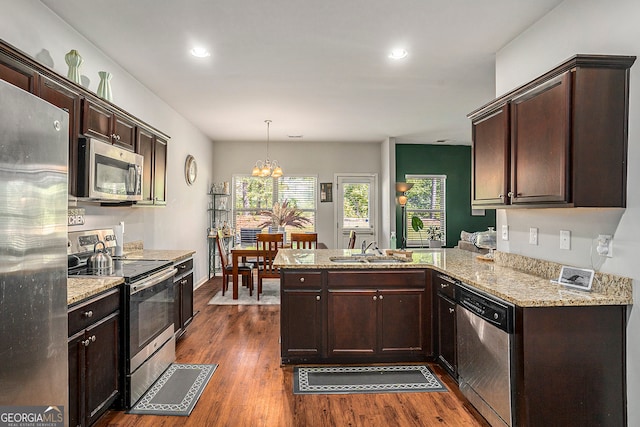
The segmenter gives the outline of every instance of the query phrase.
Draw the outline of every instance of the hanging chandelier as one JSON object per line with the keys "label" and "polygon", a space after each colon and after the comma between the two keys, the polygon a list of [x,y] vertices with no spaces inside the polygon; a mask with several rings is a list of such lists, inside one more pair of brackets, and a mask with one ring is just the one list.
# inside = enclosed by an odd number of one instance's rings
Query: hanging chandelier
{"label": "hanging chandelier", "polygon": [[264,120],[267,125],[267,155],[265,161],[257,160],[252,171],[252,176],[259,177],[273,177],[275,178],[283,176],[283,171],[276,160],[269,160],[269,132],[271,120]]}

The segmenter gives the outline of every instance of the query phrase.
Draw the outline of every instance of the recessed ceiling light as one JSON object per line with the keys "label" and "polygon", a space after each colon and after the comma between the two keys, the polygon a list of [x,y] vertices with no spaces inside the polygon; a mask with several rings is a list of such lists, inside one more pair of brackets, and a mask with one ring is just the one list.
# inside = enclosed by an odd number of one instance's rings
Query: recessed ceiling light
{"label": "recessed ceiling light", "polygon": [[199,58],[203,58],[211,56],[210,55],[210,54],[206,48],[200,47],[195,47],[191,49],[190,53],[194,56]]}
{"label": "recessed ceiling light", "polygon": [[389,53],[389,58],[396,60],[402,59],[406,57],[407,57],[408,53],[405,49],[399,48],[391,51],[390,55]]}

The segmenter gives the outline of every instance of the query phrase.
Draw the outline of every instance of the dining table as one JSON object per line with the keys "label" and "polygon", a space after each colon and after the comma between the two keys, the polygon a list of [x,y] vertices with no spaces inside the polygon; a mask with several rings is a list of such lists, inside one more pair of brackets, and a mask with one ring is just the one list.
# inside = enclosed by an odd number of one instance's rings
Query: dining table
{"label": "dining table", "polygon": [[[238,271],[238,266],[241,259],[256,257],[259,257],[261,250],[259,250],[256,244],[240,244],[231,248],[232,272],[232,283],[233,287],[232,292],[232,297],[234,300],[238,299],[238,286],[239,282]],[[326,249],[327,247],[324,243],[318,243],[318,249]],[[291,244],[285,243],[282,248],[290,248]]]}

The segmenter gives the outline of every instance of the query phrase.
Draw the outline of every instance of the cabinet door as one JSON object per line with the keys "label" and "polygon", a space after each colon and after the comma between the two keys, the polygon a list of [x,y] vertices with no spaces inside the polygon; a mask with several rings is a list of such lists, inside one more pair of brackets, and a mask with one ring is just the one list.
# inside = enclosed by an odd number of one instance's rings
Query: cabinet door
{"label": "cabinet door", "polygon": [[135,147],[136,131],[136,125],[124,117],[114,113],[113,124],[113,135],[112,140],[113,144],[128,150],[134,151]]}
{"label": "cabinet door", "polygon": [[28,92],[33,93],[37,92],[37,85],[38,73],[34,70],[24,65],[12,58],[0,52],[0,79],[1,79]]}
{"label": "cabinet door", "polygon": [[281,336],[282,340],[281,349],[283,358],[292,357],[305,357],[321,356],[323,345],[322,309],[323,305],[321,289],[283,289],[282,294],[283,301],[281,319]]}
{"label": "cabinet door", "polygon": [[473,139],[472,146],[472,198],[474,206],[508,204],[509,164],[510,160],[509,137],[509,109],[507,104],[499,109],[473,121],[472,126]]}
{"label": "cabinet door", "polygon": [[180,316],[181,314],[180,323],[183,329],[190,323],[193,318],[193,274],[191,273],[181,279],[181,301]]}
{"label": "cabinet door", "polygon": [[166,140],[165,140],[157,136],[155,137],[154,152],[154,167],[153,188],[154,204],[159,205],[166,205],[166,174],[167,152],[168,145]]}
{"label": "cabinet door", "polygon": [[82,133],[88,136],[93,136],[105,141],[111,141],[113,133],[113,113],[105,108],[86,99],[83,102],[83,107]]}
{"label": "cabinet door", "polygon": [[68,342],[68,360],[69,404],[69,426],[74,427],[83,425],[85,417],[85,385],[84,381],[85,375],[84,371],[86,364],[85,358],[84,331],[70,338]]}
{"label": "cabinet door", "polygon": [[116,312],[87,329],[85,335],[86,339],[90,341],[86,348],[86,397],[88,425],[94,423],[108,408],[116,399],[120,391],[119,370],[119,314]]}
{"label": "cabinet door", "polygon": [[328,295],[328,357],[354,357],[375,355],[377,348],[377,302],[378,296],[376,290],[340,290],[330,289]]}
{"label": "cabinet door", "polygon": [[39,93],[41,98],[50,103],[66,111],[69,115],[69,174],[68,178],[69,188],[69,193],[73,193],[73,187],[77,181],[77,170],[78,160],[77,141],[79,130],[78,128],[80,120],[80,107],[81,99],[78,93],[48,78],[41,76],[40,81]]}
{"label": "cabinet door", "polygon": [[424,290],[406,289],[408,290],[379,290],[378,295],[378,334],[379,350],[381,354],[403,352],[423,352],[425,341],[424,319],[426,315],[425,306]]}
{"label": "cabinet door", "polygon": [[453,375],[457,376],[456,349],[456,322],[455,303],[440,294],[437,298],[438,332],[438,343],[439,353],[438,358],[440,363]]}
{"label": "cabinet door", "polygon": [[512,100],[511,108],[512,150],[511,204],[544,203],[554,203],[569,202],[569,161],[571,113],[571,74],[567,72]]}
{"label": "cabinet door", "polygon": [[138,128],[138,132],[136,146],[136,152],[144,157],[143,168],[142,193],[143,199],[136,204],[153,204],[153,167],[154,135],[142,128]]}

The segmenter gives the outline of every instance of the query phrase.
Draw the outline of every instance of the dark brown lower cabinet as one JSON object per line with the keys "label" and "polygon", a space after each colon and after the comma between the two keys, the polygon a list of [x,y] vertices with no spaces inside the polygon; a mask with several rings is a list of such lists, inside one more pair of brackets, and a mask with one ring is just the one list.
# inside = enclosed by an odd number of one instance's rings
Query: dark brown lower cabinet
{"label": "dark brown lower cabinet", "polygon": [[515,359],[513,368],[517,425],[530,426],[627,426],[626,405],[626,306],[589,306],[585,307],[548,307],[516,308]]}
{"label": "dark brown lower cabinet", "polygon": [[68,343],[69,365],[69,414],[70,426],[90,426],[119,398],[121,392],[120,373],[120,314],[119,309],[120,293],[117,289],[73,307],[69,311],[69,339]]}
{"label": "dark brown lower cabinet", "polygon": [[442,294],[438,294],[436,298],[437,304],[437,311],[438,325],[437,332],[438,354],[438,362],[455,378],[457,378],[457,357],[456,352],[457,348],[456,337],[456,303]]}
{"label": "dark brown lower cabinet", "polygon": [[190,324],[194,317],[193,296],[193,258],[188,259],[174,264],[177,271],[174,281],[174,294],[175,298],[174,315],[174,329],[176,338],[180,338],[186,331],[187,326]]}
{"label": "dark brown lower cabinet", "polygon": [[282,270],[281,330],[283,363],[308,362],[330,362],[423,361],[432,355],[431,332],[431,294],[425,270],[365,270],[300,271]]}

